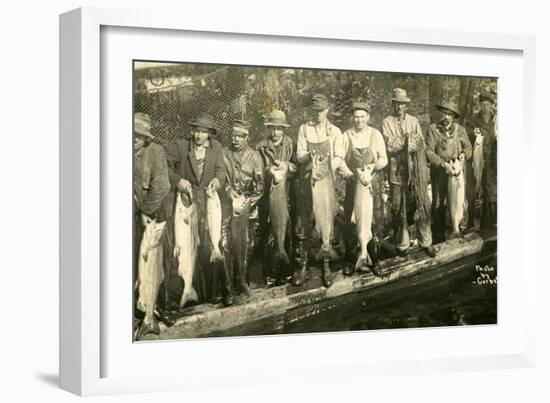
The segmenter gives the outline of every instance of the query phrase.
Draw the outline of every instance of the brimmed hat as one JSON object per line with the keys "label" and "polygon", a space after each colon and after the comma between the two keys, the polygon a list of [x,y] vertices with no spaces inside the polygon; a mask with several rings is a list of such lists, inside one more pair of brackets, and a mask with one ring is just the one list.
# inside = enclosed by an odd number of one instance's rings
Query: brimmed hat
{"label": "brimmed hat", "polygon": [[266,126],[274,126],[287,127],[291,126],[286,122],[286,117],[284,112],[280,110],[273,110],[268,114],[267,119],[264,124]]}
{"label": "brimmed hat", "polygon": [[407,97],[407,94],[405,90],[401,88],[397,88],[393,89],[393,96],[391,99],[392,102],[409,103],[411,102],[410,98]]}
{"label": "brimmed hat", "polygon": [[356,111],[357,110],[363,110],[370,114],[371,113],[371,109],[370,105],[366,102],[362,101],[356,101],[352,103],[352,112]]}
{"label": "brimmed hat", "polygon": [[204,112],[200,112],[188,123],[192,126],[197,127],[201,127],[209,129],[213,131],[214,132],[216,132],[215,124],[213,116],[208,113]]}
{"label": "brimmed hat", "polygon": [[495,94],[492,93],[485,90],[481,90],[480,93],[479,98],[479,102],[488,101],[492,103],[493,105],[496,104],[496,98]]}
{"label": "brimmed hat", "polygon": [[234,119],[232,123],[232,127],[233,131],[234,131],[248,135],[249,131],[249,124],[247,121],[240,119]]}
{"label": "brimmed hat", "polygon": [[455,103],[445,100],[443,100],[437,104],[436,105],[436,109],[440,111],[440,112],[445,111],[449,111],[453,113],[454,113],[456,118],[460,117],[460,115],[458,107]]}
{"label": "brimmed hat", "polygon": [[312,109],[315,110],[319,110],[319,111],[327,109],[329,106],[327,98],[322,94],[314,94],[309,101],[307,106]]}
{"label": "brimmed hat", "polygon": [[140,135],[142,135],[150,138],[154,138],[151,132],[151,120],[148,114],[139,112],[134,114],[134,132]]}

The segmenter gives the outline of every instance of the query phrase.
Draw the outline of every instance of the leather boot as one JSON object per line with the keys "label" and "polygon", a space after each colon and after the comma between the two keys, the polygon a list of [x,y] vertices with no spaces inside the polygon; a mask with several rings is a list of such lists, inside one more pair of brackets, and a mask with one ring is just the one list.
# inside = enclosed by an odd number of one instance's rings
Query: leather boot
{"label": "leather boot", "polygon": [[224,306],[228,306],[233,305],[234,299],[233,301],[232,282],[232,273],[227,265],[220,263],[216,263],[217,268],[220,272],[220,279],[222,298],[222,302]]}
{"label": "leather boot", "polygon": [[373,264],[371,270],[374,275],[378,277],[383,277],[379,261],[379,257],[380,243],[377,237],[373,237],[367,244],[367,251],[371,259]]}
{"label": "leather boot", "polygon": [[304,240],[298,240],[298,249],[299,259],[298,266],[295,271],[293,276],[292,283],[295,286],[299,286],[304,283],[308,276],[308,260],[307,251],[304,244]]}
{"label": "leather boot", "polygon": [[327,287],[327,288],[331,286],[333,282],[332,273],[330,267],[330,258],[326,257],[322,259],[324,260],[323,261],[322,280],[325,287]]}

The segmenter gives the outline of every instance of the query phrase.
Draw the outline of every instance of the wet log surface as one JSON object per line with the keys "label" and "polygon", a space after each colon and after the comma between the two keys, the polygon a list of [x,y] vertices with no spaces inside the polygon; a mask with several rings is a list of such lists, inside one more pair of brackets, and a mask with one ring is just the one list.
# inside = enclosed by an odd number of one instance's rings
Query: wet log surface
{"label": "wet log surface", "polygon": [[[341,266],[335,263],[332,269],[335,277],[333,285],[327,289],[322,285],[319,268],[312,266],[310,279],[303,286],[297,287],[290,285],[254,290],[249,298],[238,297],[234,306],[224,308],[220,305],[204,304],[188,308],[180,312],[176,324],[168,328],[161,323],[161,335],[146,335],[143,340],[159,340],[205,337],[236,336],[370,329],[437,326],[453,324],[485,324],[496,323],[496,286],[476,286],[476,265],[493,264],[496,268],[496,234],[492,232],[483,234],[471,233],[462,238],[451,240],[435,246],[438,252],[437,258],[431,259],[420,250],[414,251],[406,258],[401,257],[388,259],[381,262],[384,278],[378,278],[369,273],[356,274],[351,277],[344,277],[341,272]],[[477,313],[482,296],[488,302],[483,316],[476,315],[473,309],[469,310],[468,301],[475,301]]]}

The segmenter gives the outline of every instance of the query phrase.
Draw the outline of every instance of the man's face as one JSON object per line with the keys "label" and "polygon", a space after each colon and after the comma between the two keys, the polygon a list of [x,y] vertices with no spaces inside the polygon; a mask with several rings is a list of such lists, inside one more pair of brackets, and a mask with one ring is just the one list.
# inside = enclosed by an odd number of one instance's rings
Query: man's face
{"label": "man's face", "polygon": [[137,133],[135,133],[134,138],[134,152],[137,152],[141,150],[145,145],[145,137]]}
{"label": "man's face", "polygon": [[455,116],[453,112],[443,109],[442,109],[441,113],[442,115],[442,119],[445,125],[447,126],[451,125],[454,121]]}
{"label": "man's face", "polygon": [[236,150],[240,150],[244,148],[246,146],[248,138],[248,135],[238,131],[233,130],[232,132],[231,139],[231,144],[233,149]]}
{"label": "man's face", "polygon": [[491,114],[493,105],[492,104],[490,101],[485,100],[480,103],[481,113],[485,115]]}
{"label": "man's face", "polygon": [[404,116],[408,108],[408,104],[407,103],[399,102],[395,102],[394,100],[393,105],[393,107],[395,115],[398,116]]}
{"label": "man's face", "polygon": [[353,113],[353,118],[354,124],[356,129],[360,130],[366,127],[368,122],[370,118],[370,114],[367,111],[363,110],[355,110]]}
{"label": "man's face", "polygon": [[284,128],[280,126],[269,126],[269,133],[271,141],[275,144],[279,144],[283,137],[284,133]]}
{"label": "man's face", "polygon": [[328,108],[323,110],[310,109],[309,113],[310,117],[311,120],[316,123],[323,123],[327,118],[328,112]]}
{"label": "man's face", "polygon": [[198,126],[194,126],[191,130],[192,135],[192,139],[195,145],[201,146],[205,144],[208,139],[210,134],[210,130],[207,128],[202,127]]}

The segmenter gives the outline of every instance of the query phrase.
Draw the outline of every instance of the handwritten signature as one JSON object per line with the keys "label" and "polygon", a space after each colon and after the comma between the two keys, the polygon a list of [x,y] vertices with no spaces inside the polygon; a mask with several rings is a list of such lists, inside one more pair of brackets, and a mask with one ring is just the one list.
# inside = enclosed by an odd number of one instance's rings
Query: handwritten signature
{"label": "handwritten signature", "polygon": [[496,271],[494,267],[486,265],[485,266],[475,265],[475,269],[478,274],[477,278],[471,283],[484,286],[497,286],[497,280]]}

